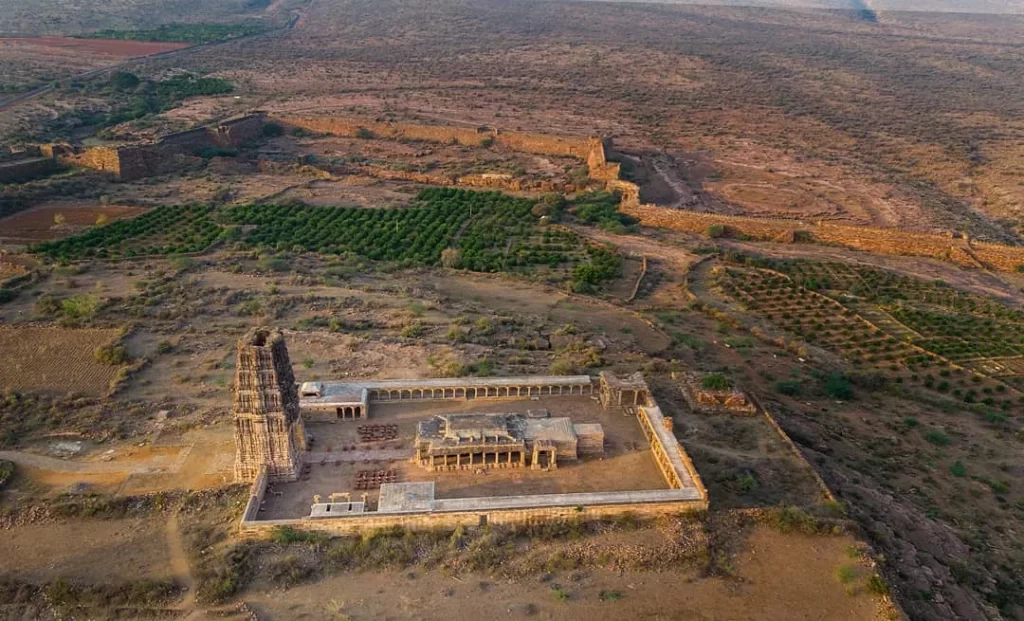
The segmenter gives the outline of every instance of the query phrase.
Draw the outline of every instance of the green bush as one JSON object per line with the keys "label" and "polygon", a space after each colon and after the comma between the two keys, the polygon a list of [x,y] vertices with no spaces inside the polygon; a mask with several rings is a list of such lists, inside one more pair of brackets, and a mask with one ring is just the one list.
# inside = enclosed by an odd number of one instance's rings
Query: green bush
{"label": "green bush", "polygon": [[110,344],[97,347],[94,351],[94,357],[100,363],[112,366],[119,366],[125,364],[128,359],[125,347],[118,344]]}
{"label": "green bush", "polygon": [[297,529],[287,526],[280,526],[273,529],[270,537],[271,541],[280,544],[307,543],[318,543],[324,541],[325,537],[320,533]]}
{"label": "green bush", "polygon": [[951,465],[950,470],[951,474],[957,477],[965,477],[967,474],[966,466],[962,462],[958,460]]}
{"label": "green bush", "polygon": [[272,122],[267,122],[263,125],[262,132],[263,136],[270,138],[282,136],[284,133],[284,128],[280,124]]}
{"label": "green bush", "polygon": [[5,460],[0,460],[0,490],[2,490],[7,483],[13,478],[15,471],[15,465],[13,462]]}
{"label": "green bush", "polygon": [[731,389],[733,385],[732,381],[728,377],[721,373],[711,373],[703,377],[701,383],[702,387],[709,390],[718,390],[718,391]]}
{"label": "green bush", "polygon": [[97,297],[89,295],[79,295],[67,298],[61,301],[60,306],[63,313],[68,319],[88,319],[94,316],[101,306],[101,302]]}
{"label": "green bush", "polygon": [[781,394],[789,396],[796,396],[802,394],[802,385],[797,381],[777,381],[774,386],[775,391]]}
{"label": "green bush", "polygon": [[825,392],[829,397],[840,400],[848,400],[852,399],[854,395],[852,386],[848,379],[842,374],[833,373],[825,377]]}

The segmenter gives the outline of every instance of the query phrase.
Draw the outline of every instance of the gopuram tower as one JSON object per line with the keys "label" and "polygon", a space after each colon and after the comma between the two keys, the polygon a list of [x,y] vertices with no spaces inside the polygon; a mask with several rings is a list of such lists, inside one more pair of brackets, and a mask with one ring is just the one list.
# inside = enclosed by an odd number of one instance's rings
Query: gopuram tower
{"label": "gopuram tower", "polygon": [[298,392],[283,335],[278,329],[258,328],[250,331],[237,344],[233,405],[236,456],[235,465],[235,479],[239,482],[251,482],[256,479],[261,468],[265,466],[269,481],[295,480],[298,476],[301,466],[301,453],[306,450],[306,439],[300,411]]}

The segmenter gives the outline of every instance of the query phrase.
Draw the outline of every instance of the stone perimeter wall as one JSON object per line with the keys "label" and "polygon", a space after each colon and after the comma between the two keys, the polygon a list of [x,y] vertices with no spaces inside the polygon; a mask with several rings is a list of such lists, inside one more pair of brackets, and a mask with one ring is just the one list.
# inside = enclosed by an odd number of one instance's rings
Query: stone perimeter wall
{"label": "stone perimeter wall", "polygon": [[384,528],[398,527],[416,529],[469,527],[490,524],[515,525],[574,519],[597,519],[603,517],[630,514],[642,519],[708,510],[708,495],[701,478],[690,458],[678,441],[667,447],[654,428],[666,428],[665,421],[656,401],[649,394],[643,405],[637,407],[637,419],[650,443],[658,466],[669,488],[680,489],[685,486],[669,462],[668,455],[670,451],[679,456],[697,494],[698,498],[667,501],[615,502],[587,505],[568,504],[556,507],[510,508],[489,508],[472,511],[441,511],[379,514],[375,511],[329,519],[305,518],[277,520],[258,520],[258,512],[265,495],[269,479],[266,467],[261,467],[250,489],[250,496],[239,524],[240,533],[254,537],[266,537],[276,528],[287,527],[336,535],[361,534]]}
{"label": "stone perimeter wall", "polygon": [[375,511],[339,518],[317,519],[310,518],[256,521],[245,517],[256,514],[263,493],[254,486],[245,514],[239,526],[241,534],[253,537],[267,537],[279,526],[334,535],[362,534],[386,528],[400,527],[410,529],[449,529],[480,526],[484,515],[488,525],[518,525],[562,520],[591,519],[628,514],[644,519],[708,510],[707,498],[701,500],[600,505],[584,505],[521,509],[491,509],[476,511],[441,512],[375,515]]}
{"label": "stone perimeter wall", "polygon": [[405,123],[384,123],[362,118],[293,116],[280,114],[274,120],[311,131],[346,136],[356,136],[362,131],[370,131],[374,136],[478,145],[488,139],[514,150],[549,155],[576,157],[586,161],[590,178],[604,183],[607,190],[619,192],[622,197],[621,211],[636,218],[644,225],[703,234],[713,225],[724,226],[756,240],[792,242],[798,233],[805,232],[815,241],[881,254],[920,256],[951,262],[966,268],[985,268],[1012,272],[1024,263],[1024,248],[955,238],[951,235],[921,233],[892,229],[833,224],[825,222],[807,223],[795,220],[735,216],[679,210],[641,203],[639,185],[620,178],[620,165],[608,161],[607,156],[611,143],[597,138],[569,137],[506,131],[489,127],[471,128]]}

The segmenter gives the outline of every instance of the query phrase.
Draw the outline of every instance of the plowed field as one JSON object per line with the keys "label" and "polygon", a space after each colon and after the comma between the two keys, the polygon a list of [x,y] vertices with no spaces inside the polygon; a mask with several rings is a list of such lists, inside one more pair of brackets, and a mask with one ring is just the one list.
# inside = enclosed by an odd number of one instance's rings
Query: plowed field
{"label": "plowed field", "polygon": [[105,394],[109,384],[117,371],[117,367],[99,363],[94,356],[95,348],[111,341],[120,333],[115,329],[70,329],[40,326],[23,327],[1,326],[0,331],[0,390],[36,391],[68,393],[74,392],[91,395]]}
{"label": "plowed field", "polygon": [[77,233],[87,228],[95,225],[135,216],[145,211],[145,208],[126,206],[105,206],[93,204],[69,203],[44,205],[18,213],[0,221],[0,238],[29,242],[55,240]]}

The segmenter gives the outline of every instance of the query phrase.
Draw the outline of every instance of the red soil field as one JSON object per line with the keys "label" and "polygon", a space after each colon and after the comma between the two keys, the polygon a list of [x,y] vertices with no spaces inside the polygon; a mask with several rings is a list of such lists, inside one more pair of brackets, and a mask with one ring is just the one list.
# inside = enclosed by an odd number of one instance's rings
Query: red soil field
{"label": "red soil field", "polygon": [[[70,203],[43,205],[11,216],[0,221],[0,239],[8,239],[31,242],[57,239],[80,232],[84,229],[96,225],[99,217],[104,216],[107,222],[132,217],[144,212],[145,208],[126,206],[106,206],[91,204],[81,204]],[[58,225],[55,219],[59,215],[63,216],[63,222]]]}
{"label": "red soil field", "polygon": [[54,48],[71,50],[91,54],[97,54],[125,58],[144,56],[189,47],[187,43],[94,39],[80,39],[68,37],[22,37],[0,38],[0,47],[11,47],[32,48],[43,52],[47,48]]}

